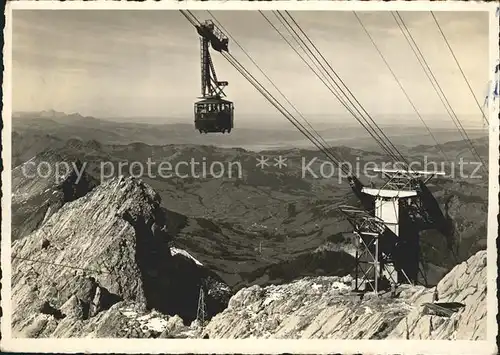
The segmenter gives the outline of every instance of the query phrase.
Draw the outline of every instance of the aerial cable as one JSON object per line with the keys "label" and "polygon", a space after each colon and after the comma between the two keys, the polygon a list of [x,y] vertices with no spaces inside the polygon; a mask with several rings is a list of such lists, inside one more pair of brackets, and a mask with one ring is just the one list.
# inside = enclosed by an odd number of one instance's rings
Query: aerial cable
{"label": "aerial cable", "polygon": [[301,48],[311,60],[313,64],[316,68],[322,75],[321,77],[311,65],[297,49],[290,42],[271,21],[259,10],[263,16],[270,25],[281,37],[290,47],[302,60],[309,68],[323,83],[329,90],[344,106],[354,117],[355,115],[350,107],[348,107],[344,100],[338,93],[331,83],[325,81],[329,80],[319,68],[317,63],[312,60],[310,55],[307,50],[303,48],[301,43],[296,39],[287,27],[285,27],[291,35],[295,41]]}
{"label": "aerial cable", "polygon": [[[309,37],[302,29],[292,16],[286,10],[285,12],[295,24],[299,30],[313,47],[330,69],[331,71],[336,77],[358,105],[361,109],[369,118],[373,125],[372,127],[365,117],[363,118],[370,126],[375,132],[375,133],[382,141],[394,158],[397,160],[397,154],[404,162],[408,163],[406,160],[390,140],[378,126],[347,86],[335,71],[323,55]],[[375,126],[382,134],[386,141],[376,132],[373,126]],[[330,77],[344,94],[347,97],[345,93],[335,81],[329,73]],[[392,149],[388,146],[387,141],[392,147]],[[355,109],[362,115],[358,108]],[[349,102],[354,106],[349,98],[348,97]],[[394,154],[393,150],[396,152]]]}
{"label": "aerial cable", "polygon": [[[354,108],[364,120],[366,124],[363,123],[356,114],[353,113],[351,109],[348,109],[356,120],[359,122],[382,148],[389,156],[397,162],[398,160],[397,154],[393,152],[381,136],[375,130],[365,117],[363,115],[357,107],[353,104],[351,100],[335,80],[324,66],[320,63],[323,68],[330,78],[342,93],[353,106]],[[305,45],[319,63],[318,59],[309,47],[283,16],[281,17],[290,27],[294,33],[300,40]],[[310,43],[314,46],[311,40],[305,34],[301,29],[300,26],[298,26],[301,31],[308,39]],[[400,154],[402,160],[408,164],[402,155]],[[317,52],[321,55],[321,54],[317,48],[315,48]],[[326,60],[323,56],[323,59],[326,63]],[[345,88],[347,86],[342,82]],[[343,105],[347,108],[346,104]],[[373,132],[369,129],[371,128]]]}
{"label": "aerial cable", "polygon": [[[400,24],[393,12],[392,14],[401,32],[405,38],[416,57],[419,63],[424,71],[442,103],[463,139],[465,140],[465,137],[459,127],[454,117],[450,111],[450,109],[444,100],[442,96],[443,93],[438,90],[439,85],[430,68],[418,47],[412,37],[407,28],[404,24]],[[404,31],[402,26],[404,26],[408,33]],[[399,18],[402,20],[401,16],[398,14]]]}
{"label": "aerial cable", "polygon": [[[375,140],[390,157],[394,159],[396,157],[384,146],[383,142],[380,142],[372,133],[368,127],[361,121],[359,119],[353,111],[348,105],[345,101],[335,89],[333,85],[325,82],[325,78],[318,74],[311,66],[307,61],[297,50],[286,38],[272,22],[261,12],[262,15],[266,20],[273,28],[285,41],[299,56],[306,64],[311,70],[323,83],[329,90],[339,101],[358,121],[370,134]],[[314,58],[319,62],[317,58],[307,46],[305,43],[296,32],[284,18],[282,19],[275,14],[275,15],[291,36],[298,43],[301,48],[308,56],[312,60],[316,67],[321,72],[316,63],[311,57],[311,55],[307,51],[308,49]],[[323,68],[323,69],[328,75],[328,72],[321,63],[319,63]],[[302,41],[303,45],[298,41]],[[305,45],[307,49],[303,49]],[[299,39],[295,38],[296,35]],[[333,80],[330,74],[330,78]],[[286,23],[285,25],[284,20]]]}
{"label": "aerial cable", "polygon": [[335,157],[332,153],[324,150],[320,143],[319,145],[317,139],[313,136],[305,129],[301,123],[297,121],[291,113],[277,100],[273,97],[271,93],[256,80],[254,76],[245,69],[234,56],[226,52],[221,52],[224,58],[239,72],[274,106],[302,133],[321,151],[329,158],[338,165],[342,167],[340,160]]}
{"label": "aerial cable", "polygon": [[[273,28],[283,39],[290,47],[304,62],[311,70],[323,83],[328,89],[342,104],[354,117],[355,115],[351,108],[347,104],[343,97],[341,97],[338,91],[333,84],[330,83],[328,77],[328,72],[322,66],[323,72],[318,65],[317,59],[312,52],[308,50],[307,45],[305,48],[303,42],[301,43],[296,37],[293,32],[294,31],[287,22],[280,18],[281,14],[273,12],[276,17],[287,31],[293,39],[307,56],[315,67],[317,71],[314,70],[309,63],[290,42],[269,19],[261,12],[262,15],[266,20]],[[318,64],[321,66],[321,63]]]}
{"label": "aerial cable", "polygon": [[36,259],[32,259],[16,256],[12,256],[13,259],[15,259],[37,263],[56,266],[60,267],[86,271],[93,272],[101,274],[104,273],[109,274],[109,272],[100,270],[86,268],[78,267],[66,264],[55,263],[53,262]]}
{"label": "aerial cable", "polygon": [[[342,93],[358,113],[365,121],[365,123],[362,122],[357,115],[353,112],[352,108],[348,107],[346,103],[343,99],[341,101],[338,91],[335,93],[333,93],[329,86],[327,86],[334,95],[354,117],[368,132],[381,147],[389,156],[395,160],[397,160],[396,154],[392,153],[385,143],[378,137],[377,139],[370,129],[373,129],[364,117],[362,117],[362,113],[357,109],[349,98],[342,89],[335,81],[323,64],[319,61],[317,57],[300,36],[297,32],[290,24],[284,16],[278,12],[275,15],[288,32],[305,52],[309,51],[308,57],[311,58],[311,54],[314,59],[313,60],[317,61],[323,70],[330,79],[336,86],[338,90]],[[316,71],[315,74],[319,77]]]}
{"label": "aerial cable", "polygon": [[[351,91],[339,76],[316,46],[309,37],[303,30],[294,18],[290,15],[288,11],[285,12],[295,25],[316,51],[327,65],[331,71],[340,82],[348,93],[352,96],[353,100],[357,103],[366,116],[369,118],[375,128],[376,127],[380,132],[383,138],[387,141],[383,144],[390,144],[389,150],[396,152],[396,156],[399,156],[407,165],[408,163],[404,157],[380,128],[366,110],[357,99]],[[348,99],[351,103],[352,105],[352,100]],[[376,133],[379,137],[381,136],[377,133]],[[367,120],[366,118],[363,119]]]}
{"label": "aerial cable", "polygon": [[[317,58],[315,58],[313,53],[308,50],[307,46],[300,42],[292,32],[293,28],[280,17],[282,15],[278,12],[273,10],[273,13],[278,20],[288,32],[290,36],[295,42],[306,55],[314,66],[316,68],[317,72],[313,69],[311,67],[309,63],[288,40],[276,27],[263,13],[259,10],[264,18],[285,41],[299,56],[309,67],[327,87],[330,91],[335,90],[337,99],[341,100],[344,106],[346,106],[344,99],[340,97],[335,87],[328,80],[328,74],[324,67],[320,69],[321,62],[318,66]],[[324,83],[326,79],[328,83]]]}
{"label": "aerial cable", "polygon": [[195,27],[199,26],[200,23],[195,16],[190,10],[179,10],[184,17]]}
{"label": "aerial cable", "polygon": [[[450,104],[428,64],[405,23],[398,11],[396,13],[401,22],[401,25],[393,12],[392,14],[401,31],[412,49],[420,64],[424,70],[438,96],[443,104],[463,139],[468,142],[472,153],[478,158],[482,165],[483,170],[487,173],[486,165],[478,153],[467,134],[461,123]],[[407,32],[408,36],[403,30],[403,26]],[[412,42],[415,47],[413,49]],[[428,69],[429,73],[424,69]],[[420,57],[417,55],[420,54]]]}
{"label": "aerial cable", "polygon": [[[338,165],[346,173],[345,167],[341,164],[339,159],[335,157],[335,155],[330,152],[325,150],[315,137],[311,135],[297,119],[261,84],[257,81],[253,75],[248,72],[235,57],[226,52],[220,52],[230,64],[237,70],[275,107],[302,133],[321,151],[330,159]],[[189,14],[195,19],[191,19],[184,13],[182,14],[192,23],[200,23],[192,13]],[[348,171],[347,172],[350,176],[352,174]]]}
{"label": "aerial cable", "polygon": [[[258,10],[261,14],[266,20],[270,25],[302,60],[309,68],[322,82],[328,89],[339,101],[359,122],[370,134],[369,128],[367,128],[363,122],[359,121],[356,115],[341,96],[333,85],[327,82],[329,78],[326,78],[324,73],[322,73],[314,59],[311,59],[311,56],[299,41],[295,37],[291,31],[275,13],[275,15],[280,21],[291,36],[306,54],[315,66],[316,68],[323,76],[319,74],[296,48],[290,42],[280,31],[267,17],[262,11]],[[372,136],[381,146],[384,151],[394,158],[384,147],[383,144],[378,141],[377,138]]]}
{"label": "aerial cable", "polygon": [[458,60],[455,55],[453,50],[446,37],[433,11],[431,11],[431,14],[444,40],[454,59],[467,85],[484,119],[489,126],[489,122],[471,86]]}
{"label": "aerial cable", "polygon": [[290,101],[283,93],[275,84],[272,80],[260,67],[243,47],[239,43],[217,19],[212,13],[211,11],[207,11],[214,20],[217,25],[222,29],[241,50],[249,59],[264,76],[285,100],[297,113],[307,124],[313,131],[318,137],[321,140],[323,148],[330,150],[333,149],[314,128],[304,116]]}
{"label": "aerial cable", "polygon": [[267,89],[266,89],[230,54],[223,52],[222,54],[251,84],[272,104],[302,133],[322,152],[330,159],[340,167],[344,173],[351,175],[351,173],[341,162],[334,154],[324,148],[313,135],[304,128],[304,127],[281,103],[272,96]]}
{"label": "aerial cable", "polygon": [[446,160],[450,162],[450,160],[442,148],[442,147],[424,120],[420,113],[404,88],[402,84],[390,66],[385,57],[379,48],[371,35],[365,26],[361,19],[354,10],[353,13],[357,19],[360,24],[378,53],[397,83],[415,112],[425,127],[436,144],[436,146],[440,151]]}

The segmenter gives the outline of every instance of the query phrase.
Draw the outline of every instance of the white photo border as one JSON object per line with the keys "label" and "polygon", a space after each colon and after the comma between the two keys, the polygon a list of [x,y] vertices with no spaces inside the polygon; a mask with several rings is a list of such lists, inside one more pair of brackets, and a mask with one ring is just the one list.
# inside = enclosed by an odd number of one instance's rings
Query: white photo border
{"label": "white photo border", "polygon": [[[11,242],[11,158],[12,108],[12,15],[14,11],[31,10],[142,10],[242,10],[343,11],[489,11],[490,68],[499,60],[499,21],[496,3],[453,1],[392,1],[388,2],[376,1],[182,1],[147,1],[143,2],[115,1],[72,1],[66,2],[47,0],[42,1],[10,1],[6,3],[4,37],[4,57],[2,154],[3,163],[2,180],[1,258],[2,274],[1,304],[3,316],[1,320],[2,337],[0,344],[2,351],[70,353],[79,352],[106,353],[184,353],[211,354],[215,353],[248,354],[269,354],[292,353],[298,354],[349,353],[425,354],[429,353],[450,354],[497,354],[496,338],[498,331],[496,317],[498,312],[497,289],[497,255],[496,240],[498,232],[499,192],[499,132],[498,103],[493,104],[493,97],[489,97],[489,181],[487,259],[488,276],[487,293],[487,341],[375,340],[297,340],[248,338],[244,339],[119,339],[80,338],[70,339],[27,339],[13,338],[11,330]],[[498,78],[491,69],[490,79],[492,83]]]}

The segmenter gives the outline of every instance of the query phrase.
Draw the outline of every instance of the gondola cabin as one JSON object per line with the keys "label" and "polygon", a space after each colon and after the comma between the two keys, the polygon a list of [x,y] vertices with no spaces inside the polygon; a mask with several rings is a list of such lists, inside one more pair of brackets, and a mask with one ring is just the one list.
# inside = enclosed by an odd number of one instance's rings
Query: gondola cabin
{"label": "gondola cabin", "polygon": [[197,102],[194,104],[195,128],[199,130],[200,133],[230,133],[233,126],[233,117],[234,109],[233,102],[218,98],[208,98]]}

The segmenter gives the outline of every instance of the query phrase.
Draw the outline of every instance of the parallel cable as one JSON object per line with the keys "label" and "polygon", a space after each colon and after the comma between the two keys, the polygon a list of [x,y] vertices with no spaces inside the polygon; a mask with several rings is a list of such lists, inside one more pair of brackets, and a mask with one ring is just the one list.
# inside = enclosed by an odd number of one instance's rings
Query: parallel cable
{"label": "parallel cable", "polygon": [[335,155],[328,151],[325,151],[317,139],[308,132],[301,123],[297,121],[293,115],[264,87],[255,79],[256,78],[243,67],[239,61],[230,54],[226,52],[221,52],[224,58],[241,74],[281,113],[303,134],[321,151],[335,163],[340,167],[344,167],[341,162]]}
{"label": "parallel cable", "polygon": [[[288,11],[285,12],[302,34],[312,46],[329,68],[330,70],[348,93],[352,96],[353,99],[361,109],[368,118],[364,118],[367,123],[369,119],[373,125],[372,128],[376,133],[379,138],[381,139],[391,152],[396,152],[392,153],[399,157],[408,165],[407,161],[404,157],[385,134],[376,123],[371,116],[361,104],[344,82],[339,76],[316,46],[309,37],[303,30],[294,18],[290,15]],[[375,128],[377,128],[380,133],[376,132]],[[340,85],[336,83],[341,91]],[[348,99],[351,103],[352,105],[352,100]]]}
{"label": "parallel cable", "polygon": [[[307,131],[303,125],[298,122],[282,104],[264,87],[256,80],[254,76],[249,73],[231,54],[224,52],[220,52],[230,64],[238,71],[276,108],[303,134],[321,151],[330,159],[340,167],[346,173],[345,167],[337,157],[331,152],[325,149],[325,148],[311,133]],[[196,27],[200,24],[195,15],[188,11],[186,15],[182,9],[180,11],[192,25]],[[346,172],[351,175],[350,171]]]}
{"label": "parallel cable", "polygon": [[[347,104],[343,99],[341,101],[339,92],[334,93],[330,90],[334,95],[372,137],[391,158],[397,161],[397,157],[377,134],[363,116],[359,109],[356,107],[343,90],[335,81],[331,75],[310,48],[284,16],[278,12],[274,12],[275,15],[291,36],[299,45],[303,51],[305,51],[309,58],[315,63],[316,61],[333,83],[336,87],[346,98],[347,101],[352,105],[359,115],[364,119],[365,123],[363,123],[360,119]],[[319,77],[316,71],[315,74]],[[312,55],[313,59],[311,59]]]}
{"label": "parallel cable", "polygon": [[418,110],[413,102],[410,98],[407,92],[387,61],[385,57],[379,48],[371,35],[365,26],[361,19],[355,11],[352,11],[360,24],[378,53],[395,80],[407,99],[410,104],[436,144],[436,146],[440,151],[446,160],[450,162],[450,160],[444,151],[441,145],[436,138],[426,123]]}
{"label": "parallel cable", "polygon": [[[322,152],[326,155],[326,157],[336,164],[343,172],[349,176],[352,176],[351,171],[342,164],[340,159],[331,152],[326,149],[318,139],[311,134],[272,94],[250,73],[245,68],[235,57],[225,51],[221,52],[223,57],[241,74],[276,108],[307,138]],[[195,22],[200,23],[193,14],[189,14],[195,19],[191,23]],[[186,18],[190,18],[184,14]]]}
{"label": "parallel cable", "polygon": [[446,37],[433,11],[431,11],[431,14],[443,38],[453,57],[466,83],[484,119],[489,126],[489,122],[473,90],[458,60],[455,55],[453,50]]}
{"label": "parallel cable", "polygon": [[[401,22],[401,25],[393,12],[391,13],[399,27],[405,38],[409,44],[432,85],[437,94],[451,118],[463,139],[469,144],[472,153],[478,158],[482,165],[483,170],[487,173],[486,165],[481,157],[475,148],[457,116],[440,86],[432,71],[419,48],[401,16],[397,10],[396,13]],[[407,35],[403,30],[403,26],[407,32]],[[414,48],[412,45],[413,42]]]}
{"label": "parallel cable", "polygon": [[195,27],[199,26],[200,23],[195,16],[190,10],[179,10],[184,17]]}
{"label": "parallel cable", "polygon": [[109,274],[109,272],[107,272],[100,270],[78,267],[65,264],[61,264],[42,260],[37,260],[16,256],[12,256],[13,259],[15,259],[32,262],[44,264],[57,266],[65,268],[69,268],[74,269],[88,271],[98,273],[104,273]]}
{"label": "parallel cable", "polygon": [[[401,32],[405,38],[409,45],[422,68],[429,80],[439,98],[463,139],[465,140],[465,138],[462,131],[461,131],[443,97],[438,88],[439,84],[434,82],[436,81],[430,68],[418,47],[412,37],[407,28],[404,24],[400,24],[393,12],[392,14]],[[404,31],[402,26],[404,26],[408,33]],[[398,14],[399,18],[402,19],[400,15]]]}
{"label": "parallel cable", "polygon": [[249,54],[240,44],[229,32],[217,19],[212,13],[211,11],[207,11],[214,20],[214,21],[231,39],[249,59],[261,73],[271,84],[284,99],[306,123],[313,131],[318,137],[321,141],[322,148],[329,150],[329,151],[333,149],[319,133],[314,128],[310,123],[298,109],[291,102],[275,84],[273,81],[261,68]]}
{"label": "parallel cable", "polygon": [[268,18],[259,10],[261,14],[270,25],[280,36],[290,47],[302,60],[309,68],[322,82],[353,116],[355,115],[351,108],[347,106],[344,100],[338,93],[335,87],[328,83],[328,79],[323,72],[319,69],[318,65],[311,57],[307,50],[303,48],[301,43],[293,36],[288,28],[285,27],[295,41],[299,46],[305,52],[309,59],[311,59],[312,63],[316,68],[322,75],[318,74],[308,61],[304,57],[290,42]]}
{"label": "parallel cable", "polygon": [[[387,154],[393,159],[397,160],[396,156],[389,151],[382,141],[381,142],[359,118],[343,99],[333,85],[326,82],[328,79],[322,71],[320,70],[316,61],[318,61],[314,54],[307,46],[297,33],[284,18],[280,18],[275,12],[275,15],[287,31],[312,62],[320,73],[323,74],[323,77],[314,70],[308,62],[286,38],[272,22],[261,12],[261,14],[273,28],[298,55],[311,70],[339,101],[368,132]],[[320,62],[319,64],[329,76],[328,72]],[[311,55],[315,58],[314,59],[310,57]],[[330,79],[332,79],[330,74]]]}
{"label": "parallel cable", "polygon": [[304,52],[318,71],[318,72],[313,69],[309,63],[297,50],[265,15],[261,13],[262,15],[274,29],[297,54],[311,70],[337,99],[356,119],[370,134],[386,153],[392,158],[396,157],[390,153],[380,140],[372,134],[369,128],[357,117],[353,110],[340,95],[337,88],[335,86],[328,82],[328,72],[320,62],[319,64],[324,72],[322,72],[317,63],[317,59],[312,52],[307,47],[304,42],[305,41],[300,42],[300,38],[291,26],[287,22],[285,25],[286,19],[279,18],[278,14],[274,13],[277,18],[294,40]]}

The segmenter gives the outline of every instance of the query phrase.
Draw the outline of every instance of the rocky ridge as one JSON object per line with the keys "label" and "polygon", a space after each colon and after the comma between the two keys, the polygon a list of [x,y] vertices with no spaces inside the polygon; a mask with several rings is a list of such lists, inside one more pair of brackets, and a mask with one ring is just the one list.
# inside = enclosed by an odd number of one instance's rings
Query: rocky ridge
{"label": "rocky ridge", "polygon": [[240,290],[231,299],[227,308],[211,320],[205,331],[212,338],[245,338],[249,337],[284,338],[383,339],[381,338],[483,340],[486,336],[486,282],[487,278],[486,251],[481,251],[457,266],[440,281],[437,286],[438,301],[443,303],[458,302],[465,306],[450,317],[429,314],[422,305],[433,301],[434,289],[421,286],[401,286],[399,295],[392,299],[389,294],[378,296],[366,294],[361,300],[350,293],[351,277],[322,277],[304,278],[288,284],[264,287],[254,286]]}
{"label": "rocky ridge", "polygon": [[216,274],[177,249],[171,252],[171,239],[166,230],[167,220],[160,206],[160,197],[153,189],[139,180],[131,178],[116,178],[102,184],[78,199],[64,204],[31,234],[12,243],[12,323],[14,332],[27,336],[79,336],[93,334],[96,322],[100,324],[116,316],[117,307],[131,304],[143,314],[155,309],[159,315],[178,315],[188,325],[195,318],[200,287],[206,291],[207,318],[224,309],[232,291]]}
{"label": "rocky ridge", "polygon": [[[31,233],[46,221],[66,203],[73,201],[85,195],[98,185],[99,181],[82,169],[82,163],[77,160],[68,165],[69,169],[62,169],[58,172],[54,167],[56,163],[64,161],[64,157],[51,151],[38,155],[12,170],[12,176],[13,191],[12,198],[12,207],[14,211],[12,219],[12,240],[19,239]],[[50,166],[45,172],[37,166],[42,164]]]}

